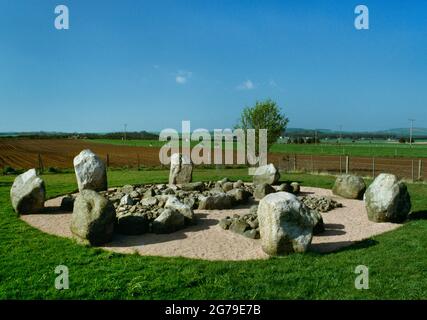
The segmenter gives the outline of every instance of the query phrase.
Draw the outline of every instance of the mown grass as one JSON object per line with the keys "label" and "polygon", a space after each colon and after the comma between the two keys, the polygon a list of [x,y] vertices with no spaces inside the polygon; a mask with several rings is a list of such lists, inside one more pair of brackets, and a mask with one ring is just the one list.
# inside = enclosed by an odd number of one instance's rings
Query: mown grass
{"label": "mown grass", "polygon": [[348,143],[344,144],[328,143],[322,143],[320,144],[275,144],[271,147],[270,152],[294,154],[319,155],[344,155],[366,157],[391,157],[414,158],[423,158],[427,157],[427,145],[423,144],[416,145],[415,143],[412,147],[408,144],[388,143]]}
{"label": "mown grass", "polygon": [[[409,144],[391,143],[377,141],[372,143],[362,142],[347,142],[338,144],[336,143],[307,144],[283,144],[277,143],[273,145],[269,151],[276,153],[315,155],[344,155],[370,157],[392,157],[415,158],[427,158],[427,144],[415,144],[411,146]],[[126,140],[126,141],[110,139],[91,139],[90,142],[118,145],[123,145],[159,148],[165,144],[165,142],[154,140]],[[192,141],[190,146],[194,147],[199,142]],[[232,147],[236,150],[236,144]]]}
{"label": "mown grass", "polygon": [[[422,219],[410,221],[402,228],[362,242],[339,252],[328,254],[306,253],[260,261],[218,262],[179,258],[144,257],[137,255],[123,255],[78,245],[71,240],[45,234],[29,226],[17,218],[10,205],[9,192],[14,177],[0,177],[0,299],[382,299],[427,299],[427,221]],[[110,185],[121,185],[132,183],[166,182],[168,173],[164,171],[110,171],[109,176]],[[49,197],[74,191],[76,187],[73,174],[44,175]],[[230,169],[225,171],[217,170],[196,170],[194,180],[215,180],[225,176],[235,179],[249,180],[245,169]],[[300,181],[303,185],[331,188],[335,177],[298,174],[285,174],[284,180]],[[414,211],[422,218],[427,212],[427,186],[422,184],[410,184],[409,188],[413,201]],[[354,285],[356,265],[368,265],[370,273],[370,290],[357,290]],[[55,267],[61,264],[68,266],[70,273],[70,290],[55,290]]]}

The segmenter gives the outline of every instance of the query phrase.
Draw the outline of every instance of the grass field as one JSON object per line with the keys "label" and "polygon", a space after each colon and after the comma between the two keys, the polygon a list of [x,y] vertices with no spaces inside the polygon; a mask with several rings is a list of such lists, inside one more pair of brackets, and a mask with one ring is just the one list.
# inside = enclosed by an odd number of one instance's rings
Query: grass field
{"label": "grass field", "polygon": [[[427,220],[412,220],[398,230],[367,240],[335,253],[325,254],[294,254],[289,256],[260,261],[218,262],[177,258],[144,257],[136,255],[123,255],[78,245],[71,240],[45,234],[29,226],[17,218],[10,205],[9,192],[14,176],[1,176],[0,184],[0,299],[7,299],[381,299],[427,299]],[[109,185],[116,186],[133,183],[167,182],[168,171],[109,171]],[[75,191],[77,187],[73,173],[44,175],[49,197]],[[195,170],[194,180],[215,180],[225,176],[234,180],[240,178],[248,181],[247,171],[243,169],[223,170]],[[427,184],[410,184],[409,188],[413,203],[413,209],[418,216],[427,216]],[[331,188],[335,177],[297,174],[285,174],[284,180],[300,181],[304,185]],[[68,266],[70,273],[70,290],[57,291],[54,287],[55,267],[61,264]],[[368,266],[370,273],[370,289],[361,291],[354,288],[355,268],[361,264]]]}
{"label": "grass field", "polygon": [[[276,153],[301,154],[310,155],[344,155],[366,157],[396,157],[423,158],[427,158],[427,144],[414,144],[411,146],[407,144],[392,143],[377,141],[370,143],[365,141],[363,142],[344,142],[340,144],[334,143],[308,144],[274,144],[269,151]],[[117,145],[124,145],[138,147],[148,147],[159,148],[165,143],[157,140],[126,140],[126,141],[110,139],[93,139],[88,141],[98,143]],[[190,146],[195,146],[197,142],[192,141]]]}

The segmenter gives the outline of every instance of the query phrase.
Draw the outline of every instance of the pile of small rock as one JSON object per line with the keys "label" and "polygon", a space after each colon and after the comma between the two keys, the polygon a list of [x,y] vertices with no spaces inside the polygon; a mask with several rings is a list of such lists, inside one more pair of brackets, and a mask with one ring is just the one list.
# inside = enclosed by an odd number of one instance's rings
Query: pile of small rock
{"label": "pile of small rock", "polygon": [[219,221],[219,226],[225,230],[229,230],[252,239],[260,239],[258,216],[257,218],[257,212],[258,206],[256,205],[251,207],[250,212],[244,215],[240,216],[236,214],[231,217],[227,217]]}
{"label": "pile of small rock", "polygon": [[341,208],[342,204],[336,201],[329,197],[325,196],[318,196],[320,197],[312,196],[304,196],[299,198],[299,200],[303,203],[309,208],[316,211],[324,213],[332,210],[336,208]]}
{"label": "pile of small rock", "polygon": [[[120,188],[113,188],[99,193],[112,203],[116,213],[116,230],[120,233],[134,235],[150,232],[157,233],[170,233],[196,223],[193,211],[195,209],[227,209],[246,202],[252,195],[250,186],[245,185],[242,181],[231,182],[226,178],[216,183],[212,182],[201,182],[187,183],[180,185],[152,184],[144,185],[126,185]],[[73,198],[69,196],[63,199],[63,206],[68,208],[72,207]]]}

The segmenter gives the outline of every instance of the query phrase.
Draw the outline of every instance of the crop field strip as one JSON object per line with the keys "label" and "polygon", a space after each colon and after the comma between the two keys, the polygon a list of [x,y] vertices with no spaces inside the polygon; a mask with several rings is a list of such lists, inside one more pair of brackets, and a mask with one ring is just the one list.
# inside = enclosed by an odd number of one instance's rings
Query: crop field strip
{"label": "crop field strip", "polygon": [[[73,167],[73,159],[81,150],[89,148],[107,162],[111,168],[138,167],[136,166],[153,167],[160,166],[158,145],[154,146],[138,146],[98,143],[86,140],[58,139],[0,139],[0,169],[9,166],[16,169],[41,168],[56,168],[63,169]],[[358,157],[350,156],[349,172],[370,176],[374,173],[387,172],[394,173],[403,178],[418,180],[419,176],[423,179],[427,179],[427,159],[420,158],[382,157]],[[322,172],[337,173],[345,172],[345,156],[335,155],[319,155],[291,154],[274,152],[269,154],[269,162],[274,162],[281,170],[292,171]],[[421,160],[421,172],[419,168],[419,160]]]}

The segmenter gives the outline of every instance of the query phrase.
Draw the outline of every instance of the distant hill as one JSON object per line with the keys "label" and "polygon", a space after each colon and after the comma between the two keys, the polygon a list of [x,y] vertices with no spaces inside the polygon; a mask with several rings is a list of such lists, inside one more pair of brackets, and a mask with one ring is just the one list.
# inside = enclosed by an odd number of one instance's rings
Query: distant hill
{"label": "distant hill", "polygon": [[[287,128],[284,135],[293,137],[296,136],[314,136],[316,135],[321,138],[324,137],[336,137],[341,136],[346,137],[383,138],[392,138],[409,137],[409,128],[396,128],[387,130],[369,131],[342,131],[326,129],[316,129],[294,128]],[[416,138],[427,138],[427,128],[413,128],[413,136]]]}
{"label": "distant hill", "polygon": [[[398,139],[402,137],[407,138],[409,137],[409,128],[395,128],[387,130],[369,131],[342,131],[326,129],[287,128],[284,135],[290,137],[313,137],[317,136],[319,138],[335,138],[339,137],[356,139],[359,138],[364,138],[368,139],[372,138],[381,139],[386,139],[390,138],[394,139]],[[85,133],[47,132],[41,131],[39,132],[0,132],[0,138],[11,137],[40,138],[69,138],[80,139],[84,138],[95,139],[122,139],[125,133],[121,132],[99,133]],[[157,140],[159,136],[158,133],[143,131],[137,132],[127,132],[126,135],[127,139],[152,140]],[[427,128],[417,128],[419,127],[413,129],[413,136],[418,139],[421,138],[427,139]]]}

